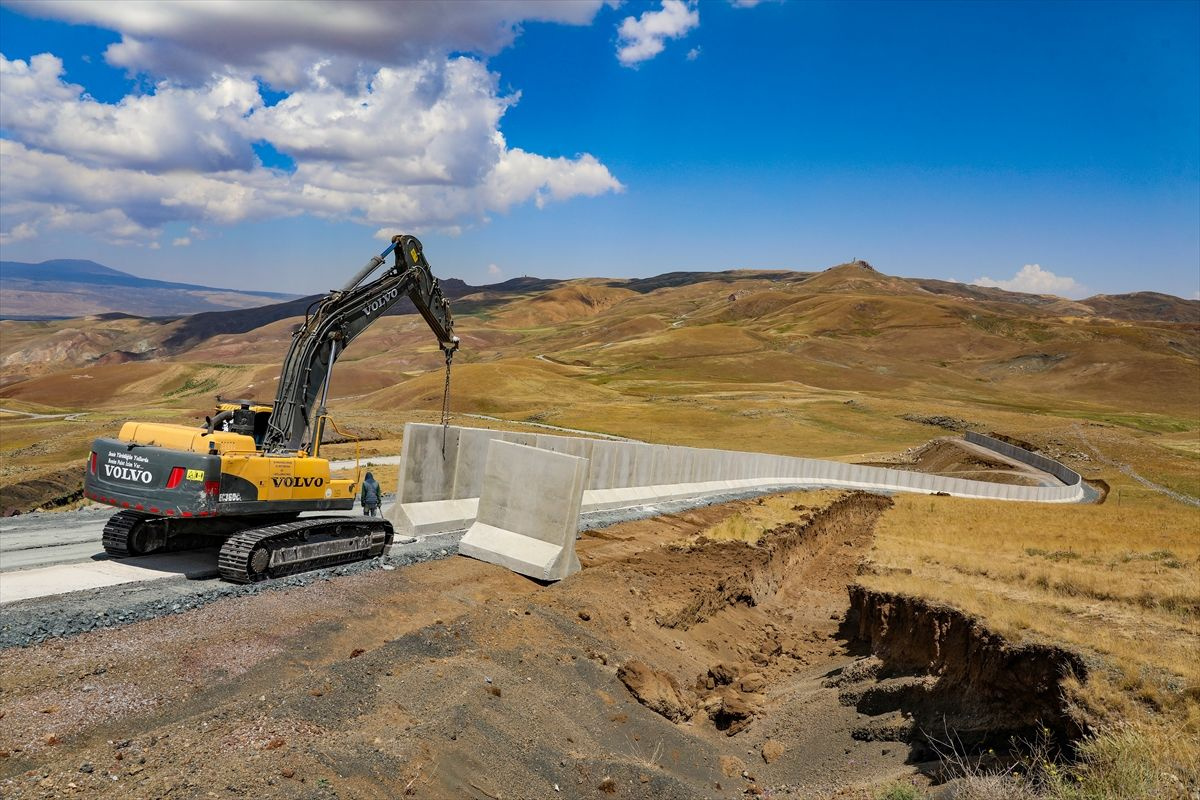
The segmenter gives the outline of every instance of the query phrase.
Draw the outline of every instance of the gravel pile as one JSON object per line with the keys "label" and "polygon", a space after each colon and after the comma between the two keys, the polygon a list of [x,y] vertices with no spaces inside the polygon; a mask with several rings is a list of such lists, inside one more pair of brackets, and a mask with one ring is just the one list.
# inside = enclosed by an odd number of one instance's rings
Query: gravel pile
{"label": "gravel pile", "polygon": [[111,628],[196,609],[217,600],[301,587],[317,582],[379,569],[389,569],[444,558],[455,554],[458,535],[451,537],[438,537],[433,546],[412,545],[415,549],[357,563],[324,569],[255,584],[238,585],[217,580],[196,581],[180,578],[136,584],[127,584],[14,603],[5,607],[0,622],[0,649],[41,643],[53,638],[69,637],[97,629]]}

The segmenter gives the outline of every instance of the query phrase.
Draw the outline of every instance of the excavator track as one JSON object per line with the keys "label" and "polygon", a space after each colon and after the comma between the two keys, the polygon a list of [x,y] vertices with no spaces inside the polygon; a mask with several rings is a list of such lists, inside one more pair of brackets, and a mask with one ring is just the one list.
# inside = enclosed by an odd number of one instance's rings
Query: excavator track
{"label": "excavator track", "polygon": [[131,548],[131,536],[139,526],[147,520],[152,518],[152,515],[129,511],[119,511],[110,518],[103,530],[102,544],[107,554],[116,558],[123,558],[139,554]]}
{"label": "excavator track", "polygon": [[250,528],[259,528],[296,520],[297,513],[286,513],[248,517],[233,517],[222,519],[182,519],[126,510],[114,513],[104,528],[102,541],[105,551],[110,557],[119,558],[165,553],[218,546],[229,536]]}
{"label": "excavator track", "polygon": [[243,531],[229,538],[221,548],[218,565],[221,578],[232,582],[251,583],[326,567],[355,562],[379,556],[394,537],[391,523],[384,519],[364,517],[317,517]]}

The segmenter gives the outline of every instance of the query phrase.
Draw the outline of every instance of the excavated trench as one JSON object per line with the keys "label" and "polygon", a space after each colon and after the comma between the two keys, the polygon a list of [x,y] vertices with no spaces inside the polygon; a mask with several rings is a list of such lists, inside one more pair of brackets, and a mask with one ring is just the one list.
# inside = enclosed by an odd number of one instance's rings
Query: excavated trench
{"label": "excavated trench", "polygon": [[855,584],[855,574],[868,553],[876,520],[892,505],[890,498],[852,492],[823,509],[800,512],[797,519],[764,533],[757,543],[704,540],[648,552],[623,567],[646,572],[663,590],[652,619],[661,629],[694,633],[737,619],[741,637],[737,659],[719,659],[714,649],[710,668],[697,678],[682,673],[667,674],[639,662],[624,667],[620,678],[642,702],[673,721],[706,715],[717,729],[733,736],[785,710],[779,698],[796,695],[804,669],[827,663],[831,667],[818,682],[819,693],[856,712],[846,733],[857,742],[899,742],[907,745],[909,763],[935,762],[952,752],[962,754],[988,749],[1001,753],[1021,742],[1047,738],[1063,747],[1081,735],[1080,723],[1072,717],[1064,682],[1087,679],[1087,668],[1079,654],[1048,644],[1011,642],[963,611],[914,597],[872,590]]}
{"label": "excavated trench", "polygon": [[83,466],[66,469],[17,482],[0,487],[0,516],[13,516],[32,511],[38,508],[57,508],[83,499]]}
{"label": "excavated trench", "polygon": [[1083,734],[1079,722],[1072,716],[1064,684],[1067,679],[1086,680],[1087,668],[1079,654],[1047,643],[1013,644],[963,611],[917,598],[854,586],[849,587],[850,607],[842,627],[843,639],[866,656],[830,679],[828,686],[839,689],[841,701],[873,719],[855,731],[856,738],[906,741],[912,746],[912,761],[923,761],[953,750],[1005,749],[1022,741],[1031,742],[1048,736],[1063,747]]}

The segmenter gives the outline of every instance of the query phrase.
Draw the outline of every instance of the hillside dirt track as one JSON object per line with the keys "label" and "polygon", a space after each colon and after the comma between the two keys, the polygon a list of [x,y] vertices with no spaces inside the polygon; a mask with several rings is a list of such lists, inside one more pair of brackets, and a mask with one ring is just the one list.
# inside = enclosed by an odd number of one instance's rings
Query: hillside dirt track
{"label": "hillside dirt track", "polygon": [[846,495],[820,508],[805,508],[819,496],[795,493],[795,519],[764,535],[756,545],[696,538],[696,534],[757,501],[749,500],[619,525],[585,534],[578,546],[584,571],[548,587],[487,564],[460,557],[221,602],[184,614],[0,654],[0,793],[10,797],[104,796],[109,797],[736,797],[772,787],[776,796],[857,796],[855,789],[902,773],[906,746],[853,738],[868,718],[842,703],[825,678],[854,661],[836,632],[848,604],[846,589],[870,543],[874,523],[891,501],[867,495]]}

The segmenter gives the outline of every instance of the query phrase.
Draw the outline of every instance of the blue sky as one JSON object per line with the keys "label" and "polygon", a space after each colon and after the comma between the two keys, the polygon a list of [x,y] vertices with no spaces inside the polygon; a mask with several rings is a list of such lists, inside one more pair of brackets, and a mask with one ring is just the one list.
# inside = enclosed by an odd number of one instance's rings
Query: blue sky
{"label": "blue sky", "polygon": [[437,274],[480,284],[517,276],[641,276],[681,269],[774,268],[816,269],[862,257],[889,274],[942,278],[1075,296],[1151,289],[1194,298],[1200,290],[1200,3],[862,3],[593,2],[293,4],[285,16],[268,2],[240,5],[232,18],[200,5],[159,4],[152,15],[121,1],[52,4],[6,3],[0,11],[0,245],[5,259],[90,258],[143,276],[305,293],[333,287],[377,250],[386,231],[417,233]]}

